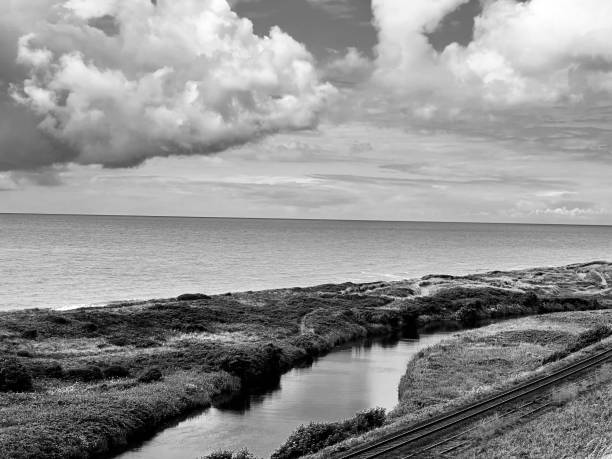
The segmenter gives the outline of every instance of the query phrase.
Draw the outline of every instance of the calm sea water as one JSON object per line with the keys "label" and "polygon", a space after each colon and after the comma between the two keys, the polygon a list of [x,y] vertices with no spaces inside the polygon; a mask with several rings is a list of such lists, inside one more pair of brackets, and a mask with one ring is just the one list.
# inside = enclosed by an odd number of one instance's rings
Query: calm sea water
{"label": "calm sea water", "polygon": [[0,215],[0,309],[47,307],[57,308],[106,303],[111,301],[169,297],[188,292],[219,293],[233,291],[311,285],[330,282],[386,280],[420,276],[431,273],[464,274],[497,269],[501,270],[556,265],[600,259],[612,259],[612,227],[444,223],[230,219],[91,216]]}

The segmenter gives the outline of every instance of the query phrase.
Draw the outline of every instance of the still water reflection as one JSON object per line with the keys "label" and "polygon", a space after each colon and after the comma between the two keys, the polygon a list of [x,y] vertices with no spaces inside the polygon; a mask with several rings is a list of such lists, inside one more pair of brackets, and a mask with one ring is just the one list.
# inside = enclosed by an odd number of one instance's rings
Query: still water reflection
{"label": "still water reflection", "polygon": [[120,459],[193,459],[220,449],[236,449],[247,448],[259,457],[268,457],[282,443],[297,426],[312,421],[334,421],[350,417],[360,410],[378,406],[390,409],[396,405],[398,384],[410,357],[423,348],[436,343],[449,334],[441,332],[421,335],[419,339],[400,338],[361,342],[338,349],[317,360],[309,367],[295,369],[283,375],[278,386],[266,393],[246,396],[215,406],[172,427],[166,429],[139,447],[121,455]]}

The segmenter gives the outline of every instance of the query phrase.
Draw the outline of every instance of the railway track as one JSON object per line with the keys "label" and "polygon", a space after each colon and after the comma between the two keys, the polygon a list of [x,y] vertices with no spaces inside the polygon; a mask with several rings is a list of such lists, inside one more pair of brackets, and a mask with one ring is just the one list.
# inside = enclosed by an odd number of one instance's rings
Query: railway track
{"label": "railway track", "polygon": [[347,451],[335,456],[336,459],[369,459],[387,457],[415,457],[414,447],[436,436],[459,426],[467,421],[474,420],[483,415],[525,398],[536,394],[585,371],[599,365],[612,357],[612,348],[570,364],[549,375],[530,380],[518,386],[462,408],[415,425],[359,448]]}

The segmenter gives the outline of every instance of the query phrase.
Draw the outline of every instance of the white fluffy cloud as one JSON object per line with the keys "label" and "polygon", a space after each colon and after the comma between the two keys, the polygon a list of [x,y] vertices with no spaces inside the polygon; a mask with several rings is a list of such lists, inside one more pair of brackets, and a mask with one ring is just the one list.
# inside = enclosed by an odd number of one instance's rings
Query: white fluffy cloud
{"label": "white fluffy cloud", "polygon": [[434,30],[444,16],[468,0],[373,0],[373,10],[379,35],[376,82],[386,88],[415,97],[422,104],[465,106],[478,103],[490,108],[506,107],[526,104],[537,105],[563,102],[572,103],[612,94],[612,49],[609,45],[612,41],[612,2],[605,0],[532,0],[525,3],[512,0],[483,0],[483,12],[476,20],[473,40],[466,48],[454,42],[439,54],[430,46],[425,34]]}
{"label": "white fluffy cloud", "polygon": [[[34,112],[41,120],[39,128],[74,151],[70,161],[116,167],[135,165],[149,157],[176,154],[197,154],[221,150],[277,131],[309,128],[316,124],[318,114],[336,89],[320,82],[311,56],[305,47],[276,27],[265,38],[255,35],[250,21],[237,16],[225,0],[132,0],[26,0],[0,5],[0,14],[11,18],[19,33],[17,62],[27,70],[27,78],[11,83],[11,95],[16,102]],[[28,167],[37,164],[29,157]]]}

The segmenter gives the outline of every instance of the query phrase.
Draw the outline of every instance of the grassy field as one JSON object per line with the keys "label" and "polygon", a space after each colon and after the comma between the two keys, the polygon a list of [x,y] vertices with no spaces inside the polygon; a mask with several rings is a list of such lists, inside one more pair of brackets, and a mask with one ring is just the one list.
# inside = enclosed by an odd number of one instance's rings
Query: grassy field
{"label": "grassy field", "polygon": [[456,457],[467,458],[475,457],[500,458],[516,457],[525,458],[573,458],[598,459],[612,455],[612,366],[607,365],[587,380],[576,383],[571,383],[561,388],[552,397],[554,407],[530,418],[497,423],[494,428],[486,424],[489,420],[483,420],[483,424],[475,436],[467,437],[473,444],[455,455]]}
{"label": "grassy field", "polygon": [[[474,325],[482,320],[557,311],[598,309],[608,307],[610,289],[601,280],[610,279],[610,266],[599,263],[566,267],[457,277],[437,276],[392,283],[346,284],[218,295],[186,295],[175,298],[66,311],[32,310],[0,313],[0,449],[4,458],[77,457],[100,457],[123,449],[132,441],[151,434],[177,416],[209,406],[213,397],[232,391],[250,389],[276,382],[283,372],[331,350],[336,345],[359,338],[415,329],[442,320]],[[418,416],[432,408],[441,407],[460,396],[473,394],[517,372],[528,371],[550,353],[564,350],[574,337],[591,326],[587,316],[580,316],[575,322],[547,321],[541,318],[529,319],[540,325],[527,335],[509,330],[491,335],[478,330],[470,334],[472,343],[463,342],[426,353],[412,363],[412,370],[402,383],[402,404],[392,415],[403,419]],[[456,384],[461,368],[443,355],[454,352],[455,358],[470,359],[481,354],[464,349],[466,345],[489,349],[488,357],[464,383]],[[426,394],[427,382],[440,377],[449,382]],[[360,423],[337,426],[329,431],[364,431]],[[324,444],[331,444],[330,438],[316,438]]]}
{"label": "grassy field", "polygon": [[[521,380],[536,371],[545,369],[544,363],[550,361],[549,357],[573,348],[582,336],[588,336],[601,325],[612,324],[612,310],[600,311],[557,313],[507,321],[464,333],[421,352],[408,365],[406,372],[399,385],[399,406],[391,413],[390,418],[412,416],[424,409],[439,408],[462,400],[474,398],[516,380]],[[595,338],[594,342],[605,337],[605,329],[603,335]]]}
{"label": "grassy field", "polygon": [[[313,458],[328,458],[333,451],[345,450],[367,440],[374,440],[403,426],[427,419],[432,416],[476,400],[564,364],[564,360],[550,359],[549,357],[569,350],[565,359],[577,358],[592,347],[612,344],[612,310],[567,312],[533,316],[505,321],[477,329],[460,332],[448,339],[417,354],[408,364],[406,372],[399,385],[399,404],[388,416],[384,427],[362,436],[353,438],[309,456]],[[528,455],[531,444],[520,450],[523,455],[489,456],[495,447],[488,449],[475,447],[467,452],[465,457],[544,457],[540,455]],[[496,438],[497,430],[488,428],[479,438],[473,438],[474,444],[485,443],[490,439]],[[513,437],[509,437],[504,451],[508,452],[510,447],[520,445],[520,432]],[[588,429],[588,424],[599,422],[596,416],[581,428]],[[551,455],[545,457],[564,457]],[[537,441],[535,434],[532,442]]]}
{"label": "grassy field", "polygon": [[319,289],[193,297],[70,311],[33,310],[0,313],[0,392],[0,448],[3,458],[78,457],[97,456],[120,450],[131,441],[153,432],[167,421],[192,410],[209,406],[212,398],[223,393],[267,384],[276,380],[282,372],[329,350],[339,343],[369,335],[388,333],[398,329],[402,311],[381,309],[392,300],[374,296],[337,293],[347,286],[324,286]]}

